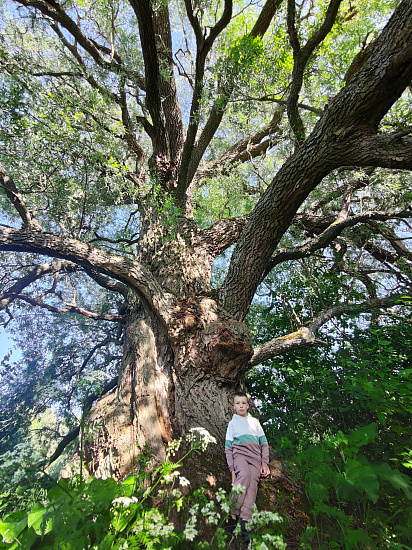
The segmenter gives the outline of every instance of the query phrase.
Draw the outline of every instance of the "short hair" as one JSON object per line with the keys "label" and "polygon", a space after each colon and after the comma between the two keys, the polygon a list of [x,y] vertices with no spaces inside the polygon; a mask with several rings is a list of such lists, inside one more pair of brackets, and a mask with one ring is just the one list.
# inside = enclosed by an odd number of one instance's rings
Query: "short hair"
{"label": "short hair", "polygon": [[244,391],[235,391],[233,395],[232,401],[233,399],[234,401],[235,397],[246,397],[247,401],[249,401],[249,399],[247,395]]}

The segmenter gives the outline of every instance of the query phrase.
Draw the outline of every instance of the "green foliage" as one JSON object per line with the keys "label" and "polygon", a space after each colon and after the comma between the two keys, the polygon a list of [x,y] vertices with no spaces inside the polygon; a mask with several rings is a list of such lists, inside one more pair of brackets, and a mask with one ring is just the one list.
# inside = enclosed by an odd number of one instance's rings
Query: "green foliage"
{"label": "green foliage", "polygon": [[316,528],[312,533],[317,535],[319,544],[323,549],[325,537],[336,541],[340,548],[354,549],[367,547],[374,548],[389,548],[391,542],[409,542],[412,537],[412,485],[410,477],[385,462],[371,461],[365,455],[369,451],[368,447],[376,442],[378,435],[377,425],[373,423],[356,429],[346,435],[341,432],[315,445],[310,445],[296,456],[296,463],[305,483],[306,493],[313,507],[312,511]]}
{"label": "green foliage", "polygon": [[[173,442],[169,447],[166,461],[158,467],[150,479],[144,468],[145,458],[144,452],[140,460],[142,467],[138,475],[130,477],[118,484],[111,478],[105,480],[90,478],[85,482],[79,479],[62,479],[39,500],[30,506],[4,515],[0,521],[0,533],[2,537],[0,548],[10,550],[22,547],[28,550],[61,548],[67,550],[144,548],[149,549],[226,549],[228,540],[223,525],[230,511],[230,497],[220,488],[212,499],[203,489],[187,493],[188,480],[180,474],[184,460],[190,452],[203,452],[214,439],[204,429],[193,429],[186,439],[190,445],[189,451],[177,463],[170,460],[179,447],[180,441]],[[268,512],[255,512],[250,524],[254,531],[251,547],[257,550],[284,549],[285,545],[278,533],[278,525],[282,521],[279,515]],[[171,519],[173,509],[179,513],[179,521],[175,524]],[[0,500],[1,506],[11,496],[2,494]]]}
{"label": "green foliage", "polygon": [[[265,430],[278,454],[282,456],[303,481],[312,510],[314,524],[306,532],[303,542],[310,548],[314,538],[321,549],[337,548],[354,549],[409,548],[412,540],[412,485],[410,465],[412,434],[410,423],[412,412],[412,390],[409,361],[412,354],[412,331],[410,323],[390,319],[380,325],[368,325],[364,317],[362,325],[350,319],[342,319],[339,330],[343,340],[334,339],[335,346],[324,350],[295,352],[293,358],[285,356],[272,361],[270,366],[260,367],[250,373],[249,380],[254,396],[260,401],[263,418],[267,421]],[[255,337],[268,337],[257,332]]]}
{"label": "green foliage", "polygon": [[259,189],[248,183],[247,178],[241,167],[231,171],[229,175],[221,174],[209,180],[204,181],[204,185],[197,188],[194,195],[195,213],[195,217],[197,222],[200,227],[207,227],[218,221],[229,217],[233,217],[247,214],[257,200],[259,195]]}

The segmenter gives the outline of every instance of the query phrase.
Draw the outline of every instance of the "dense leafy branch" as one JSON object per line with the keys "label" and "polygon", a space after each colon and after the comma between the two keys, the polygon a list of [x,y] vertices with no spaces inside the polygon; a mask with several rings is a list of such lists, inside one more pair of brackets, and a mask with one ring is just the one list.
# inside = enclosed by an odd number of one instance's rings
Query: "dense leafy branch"
{"label": "dense leafy branch", "polygon": [[[61,5],[56,2],[48,2],[45,0],[15,0],[19,3],[27,7],[33,7],[41,11],[43,15],[62,26],[75,39],[75,44],[79,44],[86,52],[88,52],[96,63],[106,69],[119,73],[124,73],[127,69],[123,65],[119,54],[106,46],[100,44],[85,35],[73,19],[62,9]],[[132,71],[130,75],[138,84],[140,88],[144,89],[144,81],[141,76],[136,71]]]}
{"label": "dense leafy branch", "polygon": [[[104,339],[93,346],[83,361],[77,372],[75,384],[76,384],[80,381],[82,373],[86,368],[89,363],[92,359],[97,351],[103,348],[109,344],[112,343],[116,345],[122,345],[123,342],[121,338],[116,339],[111,335],[107,335]],[[111,356],[108,361],[110,362],[113,360]],[[120,333],[121,335],[121,331],[117,331]],[[75,386],[73,386],[73,391],[74,389]]]}
{"label": "dense leafy branch", "polygon": [[[187,168],[186,172],[181,172],[180,178],[185,179],[186,183],[183,188],[188,191],[186,200],[190,198],[193,191],[193,184],[190,184],[194,178],[200,162],[206,150],[217,130],[222,120],[234,88],[234,75],[230,75],[224,74],[221,78],[225,83],[218,86],[218,97],[212,107],[209,117],[204,126],[195,144],[193,139],[193,149],[190,156],[190,163]],[[249,34],[250,37],[254,37],[263,36],[266,32],[273,17],[283,0],[268,0],[265,4],[259,17]],[[182,197],[178,196],[178,201],[183,201]],[[198,177],[195,181],[199,181]]]}
{"label": "dense leafy branch", "polygon": [[[232,13],[232,0],[225,0],[223,13],[220,19],[207,34],[206,29],[202,32],[201,24],[198,17],[199,9],[197,5],[193,10],[190,0],[185,0],[186,11],[196,37],[196,43],[197,47],[195,67],[194,87],[190,111],[188,128],[185,142],[183,147],[176,193],[177,201],[180,206],[185,206],[185,201],[186,191],[190,182],[190,177],[195,172],[189,173],[189,168],[192,162],[195,146],[195,142],[200,120],[199,113],[203,89],[203,83],[206,59],[217,37],[230,22]],[[199,162],[202,154],[197,162]]]}
{"label": "dense leafy branch", "polygon": [[304,72],[310,57],[314,51],[326,37],[330,31],[335,21],[342,0],[331,0],[328,7],[324,20],[321,25],[307,41],[303,47],[300,45],[297,31],[295,27],[295,0],[288,0],[288,14],[287,18],[288,26],[288,31],[293,52],[294,64],[292,75],[292,80],[287,105],[287,111],[290,123],[292,129],[298,144],[302,144],[305,138],[305,129],[301,118],[299,114],[298,101],[303,82]]}
{"label": "dense leafy branch", "polygon": [[202,179],[215,177],[219,173],[227,174],[235,166],[239,163],[244,163],[261,155],[279,142],[276,136],[279,131],[283,113],[283,109],[278,109],[274,114],[269,124],[265,127],[255,133],[244,137],[232,146],[219,158],[209,162],[203,166],[194,174],[190,185],[187,192],[190,195]]}

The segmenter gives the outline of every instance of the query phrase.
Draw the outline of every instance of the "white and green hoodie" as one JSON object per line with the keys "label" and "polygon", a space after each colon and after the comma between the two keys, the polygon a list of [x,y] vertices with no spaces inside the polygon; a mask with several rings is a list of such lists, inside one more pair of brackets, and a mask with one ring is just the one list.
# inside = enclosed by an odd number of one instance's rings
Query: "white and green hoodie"
{"label": "white and green hoodie", "polygon": [[255,418],[248,413],[245,417],[234,414],[232,420],[229,422],[226,434],[225,451],[227,461],[230,472],[234,471],[234,456],[238,455],[242,455],[248,458],[255,464],[260,467],[261,463],[269,463],[269,446],[266,437],[258,419]]}

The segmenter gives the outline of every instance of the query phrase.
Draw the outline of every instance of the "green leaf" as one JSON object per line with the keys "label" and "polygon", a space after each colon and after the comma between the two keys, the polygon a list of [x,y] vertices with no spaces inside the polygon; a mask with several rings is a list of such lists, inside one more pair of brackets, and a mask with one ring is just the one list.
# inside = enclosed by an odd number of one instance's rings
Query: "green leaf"
{"label": "green leaf", "polygon": [[116,531],[123,531],[129,524],[129,523],[135,519],[135,513],[138,507],[138,503],[134,503],[124,508],[117,508],[116,513],[112,513],[112,525]]}
{"label": "green leaf", "polygon": [[136,476],[129,476],[120,484],[119,489],[119,493],[123,496],[129,497],[133,494],[135,490],[137,485],[138,477]]}
{"label": "green leaf", "polygon": [[40,503],[36,503],[29,512],[28,517],[28,527],[32,527],[37,534],[44,534],[48,533],[51,529],[52,523],[50,518],[44,523],[44,517],[48,510]]}
{"label": "green leaf", "polygon": [[373,503],[377,502],[379,495],[379,481],[374,466],[367,464],[363,464],[357,460],[349,459],[348,460],[345,466],[345,473],[347,481],[353,485],[358,491],[366,495]]}
{"label": "green leaf", "polygon": [[24,518],[19,521],[14,521],[9,520],[10,516],[4,522],[0,520],[0,533],[3,538],[3,542],[10,543],[14,542],[18,537],[23,530],[27,527],[27,517],[25,512],[23,512]]}
{"label": "green leaf", "polygon": [[85,495],[87,495],[93,503],[94,509],[98,512],[109,509],[113,500],[116,498],[118,490],[117,484],[115,480],[111,478],[105,480],[99,479],[93,479],[89,481],[85,489]]}
{"label": "green leaf", "polygon": [[37,535],[33,529],[25,529],[18,538],[18,540],[7,549],[10,550],[15,550],[19,549],[20,550],[24,549],[25,550],[29,550],[38,538]]}
{"label": "green leaf", "polygon": [[402,473],[396,469],[391,469],[387,463],[383,463],[377,467],[377,471],[380,479],[390,482],[393,487],[397,489],[401,489],[405,494],[407,498],[412,500],[412,485],[410,480],[408,476]]}

